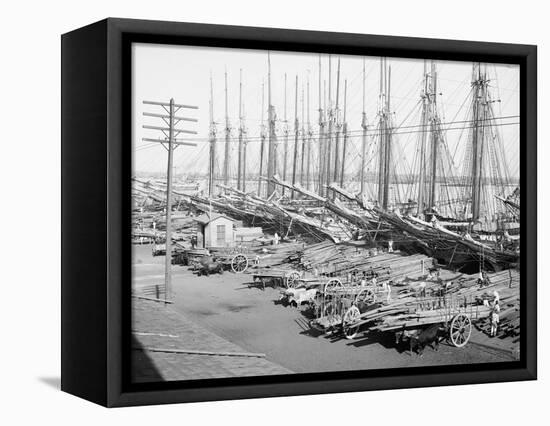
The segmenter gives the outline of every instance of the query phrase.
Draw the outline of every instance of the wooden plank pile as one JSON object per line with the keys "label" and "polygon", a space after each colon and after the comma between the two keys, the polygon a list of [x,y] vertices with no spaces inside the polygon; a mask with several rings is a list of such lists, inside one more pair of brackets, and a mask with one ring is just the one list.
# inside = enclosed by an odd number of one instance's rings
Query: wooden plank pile
{"label": "wooden plank pile", "polygon": [[375,273],[378,274],[379,279],[399,281],[408,278],[418,277],[425,272],[434,264],[434,260],[422,254],[407,255],[397,251],[392,253],[382,252],[377,249],[370,249],[363,245],[345,244],[336,244],[330,241],[324,241],[317,244],[310,245],[289,259],[297,268],[309,271],[316,271],[321,274],[329,274],[333,276],[343,276],[354,271],[360,274],[364,272],[371,275]]}
{"label": "wooden plank pile", "polygon": [[503,338],[519,336],[519,272],[513,271],[503,271],[489,275],[489,283],[481,287],[477,282],[479,275],[462,276],[449,282],[444,297],[442,291],[444,283],[440,281],[426,281],[426,296],[419,296],[419,282],[409,283],[406,288],[400,290],[397,296],[388,303],[374,308],[362,317],[362,323],[371,322],[370,330],[383,331],[395,330],[404,326],[409,327],[421,326],[439,322],[449,321],[458,312],[463,312],[471,315],[472,321],[479,330],[489,334],[490,324],[489,316],[491,309],[484,301],[493,302],[496,292],[499,297],[501,307],[499,337]]}
{"label": "wooden plank pile", "polygon": [[260,261],[260,267],[277,267],[290,270],[293,269],[291,264],[289,264],[289,258],[293,256],[298,252],[304,248],[304,242],[293,241],[295,242],[285,242],[274,245],[258,245],[250,248],[250,256],[253,260],[257,254]]}

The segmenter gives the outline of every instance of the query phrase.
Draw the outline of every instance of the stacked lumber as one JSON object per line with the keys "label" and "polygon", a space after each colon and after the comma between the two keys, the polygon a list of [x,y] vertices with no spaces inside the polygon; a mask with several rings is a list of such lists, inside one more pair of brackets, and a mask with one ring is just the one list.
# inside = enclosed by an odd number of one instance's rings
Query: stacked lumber
{"label": "stacked lumber", "polygon": [[370,249],[363,245],[343,244],[336,244],[330,241],[325,241],[308,246],[289,259],[297,268],[309,271],[317,271],[318,273],[336,276],[342,276],[354,271],[360,274],[364,272],[371,274],[376,273],[381,279],[386,280],[400,281],[408,277],[418,277],[434,263],[433,259],[421,254],[407,255],[398,251],[392,253],[382,252],[377,249]]}
{"label": "stacked lumber", "polygon": [[290,257],[294,256],[297,252],[303,249],[304,243],[300,242],[286,242],[275,245],[263,246],[256,246],[251,250],[252,256],[258,255],[260,259],[260,266],[263,267],[276,267],[275,266],[290,270],[292,269],[292,265],[290,265],[288,261]]}
{"label": "stacked lumber", "polygon": [[477,283],[478,275],[461,276],[458,280],[452,280],[452,284],[448,286],[445,296],[437,297],[442,287],[442,283],[437,281],[425,282],[428,297],[418,297],[418,282],[408,284],[407,288],[401,290],[395,298],[387,304],[376,307],[362,315],[361,323],[371,323],[369,330],[382,331],[394,330],[404,326],[409,327],[419,326],[448,321],[459,311],[470,314],[474,326],[489,335],[490,325],[489,315],[492,308],[483,301],[493,301],[495,292],[498,293],[501,309],[499,331],[497,335],[502,338],[519,336],[519,272],[515,271],[503,271],[489,275],[489,284],[482,287]]}

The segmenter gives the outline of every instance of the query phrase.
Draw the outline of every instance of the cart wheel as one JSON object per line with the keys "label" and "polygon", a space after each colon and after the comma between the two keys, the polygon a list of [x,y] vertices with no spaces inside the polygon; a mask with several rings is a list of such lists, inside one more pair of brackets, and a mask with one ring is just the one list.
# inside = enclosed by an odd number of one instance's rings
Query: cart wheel
{"label": "cart wheel", "polygon": [[355,306],[351,306],[344,315],[342,323],[342,328],[346,339],[354,339],[359,331],[359,326],[351,326],[359,320],[360,316],[360,310]]}
{"label": "cart wheel", "polygon": [[245,272],[248,267],[248,260],[246,256],[242,254],[237,254],[232,258],[231,263],[231,267],[234,273],[241,273]]}
{"label": "cart wheel", "polygon": [[449,332],[450,337],[451,341],[455,347],[462,347],[466,345],[469,340],[472,331],[471,320],[467,315],[463,314],[458,314],[452,319]]}
{"label": "cart wheel", "polygon": [[339,288],[342,288],[343,286],[340,280],[335,278],[332,278],[325,284],[324,289],[324,293],[326,296],[327,292],[329,292],[333,291]]}
{"label": "cart wheel", "polygon": [[376,301],[376,297],[374,292],[373,289],[369,288],[365,288],[358,293],[355,299],[355,304],[362,303],[367,304],[371,304],[375,302]]}
{"label": "cart wheel", "polygon": [[288,273],[287,273],[285,281],[286,288],[295,288],[297,285],[298,281],[301,277],[300,273],[296,271],[292,271]]}

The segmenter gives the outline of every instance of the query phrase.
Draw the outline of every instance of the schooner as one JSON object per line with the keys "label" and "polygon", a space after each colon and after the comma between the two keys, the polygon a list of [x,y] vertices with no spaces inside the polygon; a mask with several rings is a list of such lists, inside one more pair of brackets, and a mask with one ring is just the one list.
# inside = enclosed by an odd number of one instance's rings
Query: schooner
{"label": "schooner", "polygon": [[[227,70],[224,74],[225,118],[224,141],[218,141],[213,114],[212,76],[210,82],[210,142],[207,192],[189,196],[186,200],[199,210],[215,209],[237,219],[278,232],[284,236],[292,234],[317,240],[328,238],[337,242],[359,240],[375,245],[391,240],[405,250],[422,251],[446,265],[477,265],[481,269],[499,269],[517,264],[519,257],[519,185],[515,190],[499,129],[500,121],[493,107],[499,100],[494,97],[486,64],[473,63],[466,116],[447,123],[443,118],[436,61],[424,61],[418,104],[419,123],[406,126],[395,123],[400,111],[395,111],[392,102],[392,70],[387,58],[379,59],[377,111],[370,123],[366,111],[366,73],[364,60],[361,77],[362,113],[356,123],[358,130],[349,130],[354,120],[348,113],[348,80],[342,77],[342,63],[339,57],[334,68],[332,55],[328,56],[328,69],[323,71],[320,55],[318,62],[317,101],[318,113],[316,129],[310,120],[310,79],[284,75],[284,104],[282,120],[276,114],[272,83],[271,56],[268,52],[265,77],[261,89],[259,175],[255,185],[249,184],[256,172],[247,162],[248,135],[242,97],[243,71],[239,70],[239,125],[237,138],[233,138],[228,109]],[[401,161],[399,139],[402,134],[416,134],[414,154],[410,163]],[[447,141],[447,131],[458,127],[462,130],[464,149],[461,158],[452,153]],[[224,144],[221,176],[216,171],[216,146]],[[237,143],[237,174],[232,176],[231,147]],[[358,137],[358,163],[351,160],[352,137]],[[289,117],[287,103],[292,105],[293,120]]]}

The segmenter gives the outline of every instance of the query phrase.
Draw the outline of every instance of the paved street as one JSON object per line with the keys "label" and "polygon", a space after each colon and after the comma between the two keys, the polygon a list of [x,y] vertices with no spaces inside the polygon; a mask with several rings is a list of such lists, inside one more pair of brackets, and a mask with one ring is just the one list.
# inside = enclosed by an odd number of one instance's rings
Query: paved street
{"label": "paved street", "polygon": [[[228,377],[256,376],[270,374],[285,374],[291,372],[261,357],[251,356],[242,348],[212,333],[174,310],[170,305],[133,298],[133,351],[133,381],[138,382],[169,380],[183,380]],[[169,350],[185,350],[189,353],[174,353]],[[147,348],[155,348],[154,352]]]}

